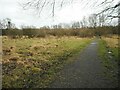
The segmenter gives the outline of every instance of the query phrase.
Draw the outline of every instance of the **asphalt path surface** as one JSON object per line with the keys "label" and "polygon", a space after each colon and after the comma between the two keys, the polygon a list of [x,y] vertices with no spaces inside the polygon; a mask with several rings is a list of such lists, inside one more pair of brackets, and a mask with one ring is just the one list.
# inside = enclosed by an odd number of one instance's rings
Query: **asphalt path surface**
{"label": "asphalt path surface", "polygon": [[105,78],[103,74],[104,72],[104,67],[101,62],[100,58],[98,56],[98,41],[97,39],[95,40],[83,50],[73,63],[71,63],[65,66],[64,67],[57,75],[55,79],[49,86],[49,88],[113,88],[115,87],[109,79]]}

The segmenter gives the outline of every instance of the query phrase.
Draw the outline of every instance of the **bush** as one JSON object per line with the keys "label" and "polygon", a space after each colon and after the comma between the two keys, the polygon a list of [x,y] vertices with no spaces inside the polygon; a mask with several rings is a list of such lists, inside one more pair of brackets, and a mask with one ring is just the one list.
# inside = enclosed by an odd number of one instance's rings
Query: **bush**
{"label": "bush", "polygon": [[27,36],[28,38],[39,37],[43,37],[43,38],[50,35],[53,36],[59,36],[57,37],[66,36],[75,36],[84,37],[88,37],[99,36],[104,35],[104,36],[112,34],[118,34],[118,27],[116,26],[117,27],[109,26],[105,26],[103,27],[96,27],[95,29],[93,28],[89,28],[73,29],[35,29],[27,28],[20,30],[16,29],[6,30],[2,30],[2,35],[5,35],[13,38],[17,38],[23,36]]}
{"label": "bush", "polygon": [[14,29],[10,29],[12,30],[4,30],[3,33],[4,34],[9,37],[12,38],[17,38],[22,37],[23,33],[22,30]]}

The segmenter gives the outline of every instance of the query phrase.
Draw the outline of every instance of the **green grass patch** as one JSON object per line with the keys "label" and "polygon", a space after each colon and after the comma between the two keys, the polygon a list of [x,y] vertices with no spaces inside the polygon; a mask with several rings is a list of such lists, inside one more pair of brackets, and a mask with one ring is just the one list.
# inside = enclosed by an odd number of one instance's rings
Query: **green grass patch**
{"label": "green grass patch", "polygon": [[98,49],[100,57],[103,57],[101,58],[106,59],[105,55],[107,51],[105,45],[106,47],[106,42],[100,39],[99,41],[99,45],[98,43],[99,47]]}

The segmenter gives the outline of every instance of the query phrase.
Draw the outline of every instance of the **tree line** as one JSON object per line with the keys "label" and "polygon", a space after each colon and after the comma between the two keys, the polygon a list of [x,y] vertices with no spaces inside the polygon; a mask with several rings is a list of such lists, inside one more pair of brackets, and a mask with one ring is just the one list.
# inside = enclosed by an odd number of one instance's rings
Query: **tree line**
{"label": "tree line", "polygon": [[102,14],[98,15],[94,14],[91,14],[91,15],[87,17],[83,17],[83,19],[82,20],[71,23],[72,24],[61,23],[57,25],[52,25],[51,27],[49,26],[45,26],[38,28],[37,28],[34,26],[26,26],[22,25],[20,30],[17,28],[13,22],[12,24],[12,20],[8,18],[1,20],[0,21],[0,29],[2,32],[3,37],[4,35],[14,38],[16,38],[24,36],[28,36],[29,38],[34,37],[45,37],[50,35],[55,36],[71,36],[88,37],[92,37],[97,35],[98,36],[103,35],[114,34],[118,34],[118,24],[113,25],[113,23],[109,23],[108,21],[109,19],[110,18],[105,15],[107,14]]}

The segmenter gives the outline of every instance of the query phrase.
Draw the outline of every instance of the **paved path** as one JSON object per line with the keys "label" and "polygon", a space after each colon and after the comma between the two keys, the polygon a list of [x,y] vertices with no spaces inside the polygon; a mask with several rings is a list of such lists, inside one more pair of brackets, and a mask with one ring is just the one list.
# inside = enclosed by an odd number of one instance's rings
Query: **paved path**
{"label": "paved path", "polygon": [[78,56],[77,60],[74,60],[76,61],[72,63],[68,65],[67,65],[60,71],[56,77],[55,81],[54,81],[48,86],[51,88],[114,88],[114,85],[112,85],[112,82],[111,82],[103,76],[103,73],[104,69],[102,65],[101,61],[98,57],[97,51],[97,47],[98,43],[97,40],[95,40]]}

